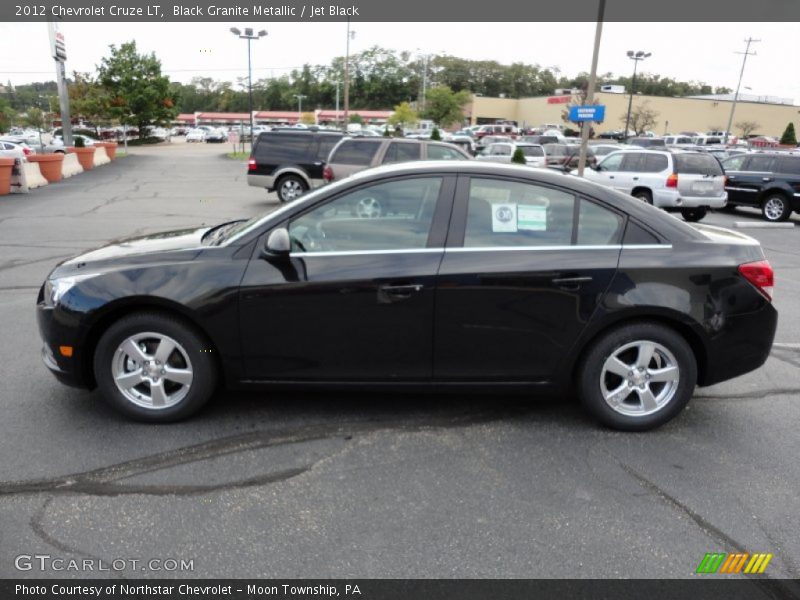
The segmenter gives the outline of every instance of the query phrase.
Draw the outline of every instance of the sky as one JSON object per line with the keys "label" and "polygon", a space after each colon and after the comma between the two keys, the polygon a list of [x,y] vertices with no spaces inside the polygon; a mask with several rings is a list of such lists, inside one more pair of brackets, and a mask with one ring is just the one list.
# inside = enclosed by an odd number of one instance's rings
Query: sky
{"label": "sky", "polygon": [[[67,71],[93,72],[103,56],[108,55],[108,46],[135,39],[140,51],[154,52],[162,62],[163,71],[173,80],[186,83],[197,75],[232,81],[247,74],[246,44],[228,31],[233,25],[267,29],[268,36],[253,43],[253,78],[277,77],[305,64],[328,64],[332,57],[345,55],[346,23],[271,22],[267,23],[67,23],[59,25],[66,41]],[[762,40],[751,47],[758,55],[748,57],[741,93],[791,98],[800,105],[800,53],[796,39],[798,23],[604,23],[598,71],[630,76],[634,64],[626,57],[626,50],[642,50],[653,54],[639,66],[641,72],[735,89],[742,63],[742,54],[747,36]],[[520,62],[558,68],[563,75],[571,76],[590,69],[595,23],[351,23],[356,34],[350,45],[353,53],[377,45],[399,51],[418,53],[442,53],[469,59],[495,60],[505,64]],[[54,61],[50,58],[46,23],[1,23],[0,28],[0,82],[14,85],[55,79]]]}

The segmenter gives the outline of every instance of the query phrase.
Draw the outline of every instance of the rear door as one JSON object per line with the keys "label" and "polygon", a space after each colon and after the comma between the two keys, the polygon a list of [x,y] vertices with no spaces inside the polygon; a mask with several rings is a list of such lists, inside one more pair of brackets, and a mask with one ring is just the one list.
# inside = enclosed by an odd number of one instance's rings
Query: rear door
{"label": "rear door", "polygon": [[460,176],[447,244],[437,280],[434,339],[434,378],[447,381],[544,381],[552,378],[562,360],[593,315],[617,269],[624,217],[611,209],[565,190],[526,181],[480,176]]}
{"label": "rear door", "polygon": [[760,207],[760,193],[765,186],[771,184],[774,180],[775,159],[772,155],[760,154],[754,154],[747,157],[740,172],[728,173],[728,191],[734,190],[737,204],[755,207]]}
{"label": "rear door", "polygon": [[615,179],[614,188],[629,195],[638,184],[643,172],[645,172],[645,166],[647,154],[643,152],[629,152],[624,155],[619,172],[616,174]]}

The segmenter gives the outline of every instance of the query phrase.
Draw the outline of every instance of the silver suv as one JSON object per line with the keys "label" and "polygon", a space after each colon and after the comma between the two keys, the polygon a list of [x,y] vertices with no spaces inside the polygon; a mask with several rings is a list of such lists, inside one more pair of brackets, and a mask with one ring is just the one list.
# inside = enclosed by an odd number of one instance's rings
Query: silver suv
{"label": "silver suv", "polygon": [[368,168],[385,164],[422,160],[468,160],[472,157],[461,148],[453,144],[415,139],[389,138],[344,138],[332,149],[323,172],[323,177],[328,182],[341,179]]}
{"label": "silver suv", "polygon": [[705,216],[709,208],[724,208],[727,202],[724,172],[718,160],[709,154],[676,150],[623,150],[610,154],[590,170],[585,171],[585,178],[631,195],[656,206],[671,211],[680,211],[686,221],[698,221]]}

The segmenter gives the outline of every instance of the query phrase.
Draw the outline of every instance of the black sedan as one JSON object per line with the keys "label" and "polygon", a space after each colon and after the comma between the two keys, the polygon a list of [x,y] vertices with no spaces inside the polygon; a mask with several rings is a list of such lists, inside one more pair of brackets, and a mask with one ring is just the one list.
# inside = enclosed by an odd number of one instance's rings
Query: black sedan
{"label": "black sedan", "polygon": [[[312,192],[270,214],[214,227],[165,233],[120,241],[64,262],[52,272],[39,292],[37,309],[45,364],[64,383],[90,388],[98,385],[107,401],[132,418],[165,422],[186,417],[200,408],[223,382],[230,387],[293,385],[348,388],[527,390],[536,393],[577,391],[588,410],[602,423],[623,430],[644,430],[666,423],[684,408],[697,385],[710,385],[759,368],[769,355],[778,318],[771,300],[774,273],[754,239],[724,229],[688,224],[623,194],[570,176],[527,167],[465,162],[407,163],[366,171]],[[366,201],[374,208],[366,219],[355,210]]]}

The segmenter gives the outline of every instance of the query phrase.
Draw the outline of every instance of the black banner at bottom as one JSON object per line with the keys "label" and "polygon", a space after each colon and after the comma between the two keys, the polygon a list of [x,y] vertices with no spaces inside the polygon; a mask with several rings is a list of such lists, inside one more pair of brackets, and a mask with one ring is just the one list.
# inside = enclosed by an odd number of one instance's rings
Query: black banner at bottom
{"label": "black banner at bottom", "polygon": [[730,580],[699,577],[691,580],[469,580],[378,580],[374,579],[308,580],[123,580],[119,579],[75,580],[0,580],[0,599],[61,600],[142,600],[149,599],[172,600],[262,600],[266,599],[299,600],[330,598],[365,600],[625,600],[800,600],[800,581],[759,578],[745,578]]}

